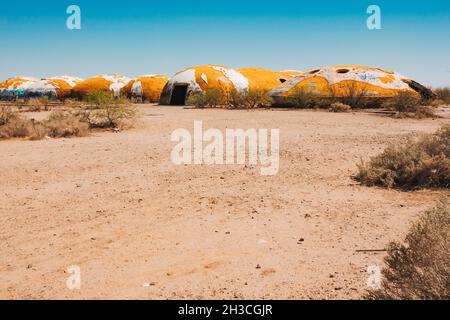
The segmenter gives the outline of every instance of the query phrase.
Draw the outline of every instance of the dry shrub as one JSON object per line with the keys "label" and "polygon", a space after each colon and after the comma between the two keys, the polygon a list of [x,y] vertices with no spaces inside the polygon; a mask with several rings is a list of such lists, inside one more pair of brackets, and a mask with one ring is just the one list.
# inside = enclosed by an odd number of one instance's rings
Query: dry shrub
{"label": "dry shrub", "polygon": [[0,126],[0,139],[21,138],[28,138],[34,140],[42,139],[46,135],[46,131],[44,126],[39,122],[32,119],[28,119],[21,116],[15,116],[6,123]]}
{"label": "dry shrub", "polygon": [[8,106],[1,106],[0,109],[0,126],[4,125],[11,121],[12,120],[18,117],[18,114],[12,110],[12,108]]}
{"label": "dry shrub", "polygon": [[329,111],[332,112],[351,112],[352,110],[352,108],[348,105],[344,104],[340,102],[335,102],[330,105],[330,107]]}
{"label": "dry shrub", "polygon": [[190,95],[187,100],[187,104],[190,105],[194,106],[198,108],[212,107],[216,107],[222,103],[224,99],[224,95],[222,91],[218,89],[212,88],[214,89],[209,89]]}
{"label": "dry shrub", "polygon": [[137,110],[131,103],[129,100],[123,97],[114,97],[111,93],[100,91],[94,91],[88,93],[85,98],[88,104],[91,104],[77,113],[83,122],[87,122],[91,128],[111,128],[115,129],[119,128],[124,121],[129,122],[135,119],[138,115]]}
{"label": "dry shrub", "polygon": [[369,102],[368,95],[368,86],[362,84],[354,81],[350,81],[342,84],[339,88],[334,86],[330,86],[329,91],[331,103],[336,102],[340,102],[344,104],[348,105],[352,108],[361,108],[366,107]]}
{"label": "dry shrub", "polygon": [[414,113],[419,108],[421,101],[420,97],[413,93],[406,91],[402,91],[395,95],[394,97],[390,98],[383,103],[383,107],[388,110],[397,112],[402,113]]}
{"label": "dry shrub", "polygon": [[70,113],[59,111],[52,113],[49,118],[43,121],[38,121],[24,117],[15,112],[3,111],[0,114],[0,139],[21,138],[27,138],[33,140],[38,140],[48,136],[56,138],[61,137],[80,136],[84,136],[88,134],[88,124],[81,122],[79,118]]}
{"label": "dry shrub", "polygon": [[435,112],[435,108],[431,106],[420,106],[416,111],[413,116],[417,119],[432,118],[438,117]]}
{"label": "dry shrub", "polygon": [[411,92],[405,91],[401,91],[395,96],[387,100],[383,103],[383,107],[387,110],[397,112],[394,116],[396,118],[414,118],[418,119],[431,118],[437,117],[436,116],[433,106],[424,106],[421,97]]}
{"label": "dry shrub", "polygon": [[423,106],[422,104],[423,102],[420,96],[411,92],[406,91],[402,91],[395,96],[387,100],[383,103],[383,107],[387,110],[396,112],[394,116],[396,118],[415,118],[419,119],[428,118],[432,118],[436,117],[435,111],[432,106]]}
{"label": "dry shrub", "polygon": [[299,89],[295,89],[289,96],[287,100],[287,104],[293,107],[298,108],[310,108],[314,107],[317,101],[318,97],[317,93],[313,92],[313,91],[301,88]]}
{"label": "dry shrub", "polygon": [[69,112],[60,111],[56,111],[50,115],[48,119],[43,123],[46,129],[47,135],[54,138],[65,137],[70,137],[75,136],[79,137],[88,135],[89,131],[89,125],[86,123],[81,121],[79,117]]}
{"label": "dry shrub", "polygon": [[372,158],[369,162],[363,162],[358,165],[359,172],[355,177],[356,180],[367,186],[380,186],[390,188],[399,188],[409,190],[423,188],[432,188],[436,187],[446,188],[450,188],[450,126],[446,125],[433,134],[424,136],[416,141],[410,140],[406,144],[396,145],[391,145],[381,154]]}
{"label": "dry shrub", "polygon": [[29,111],[31,111],[38,112],[43,110],[47,110],[49,105],[50,105],[50,100],[48,96],[43,96],[39,97],[35,97],[31,98],[26,101],[26,105]]}
{"label": "dry shrub", "polygon": [[443,100],[439,99],[434,99],[436,100],[433,100],[428,104],[432,107],[438,107],[443,106],[447,104],[448,103]]}
{"label": "dry shrub", "polygon": [[63,102],[64,106],[71,107],[77,107],[81,105],[83,103],[80,101],[75,99],[67,98],[63,100]]}
{"label": "dry shrub", "polygon": [[26,101],[26,105],[29,111],[37,111],[35,112],[42,111],[45,107],[38,98],[31,98]]}
{"label": "dry shrub", "polygon": [[269,94],[267,90],[259,89],[253,89],[241,91],[235,89],[231,91],[228,106],[231,108],[240,109],[238,108],[250,109],[264,107],[269,107],[273,102],[273,101]]}
{"label": "dry shrub", "polygon": [[443,88],[438,88],[434,90],[434,92],[437,96],[437,99],[443,101],[444,103],[442,104],[450,104],[450,88],[448,87],[441,87]]}
{"label": "dry shrub", "polygon": [[450,299],[450,212],[447,199],[443,198],[436,207],[424,213],[417,222],[413,225],[405,239],[405,243],[393,242],[389,244],[387,255],[385,259],[386,267],[382,270],[383,279],[381,289],[367,292],[365,299],[395,299],[446,300]]}

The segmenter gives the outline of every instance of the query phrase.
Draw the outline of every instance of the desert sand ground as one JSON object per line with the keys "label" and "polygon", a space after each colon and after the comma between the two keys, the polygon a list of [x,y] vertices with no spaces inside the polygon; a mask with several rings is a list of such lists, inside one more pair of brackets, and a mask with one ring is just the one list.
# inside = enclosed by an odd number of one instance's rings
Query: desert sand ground
{"label": "desert sand ground", "polygon": [[[430,207],[443,194],[450,195],[443,190],[406,192],[361,186],[350,177],[357,171],[357,163],[381,152],[389,143],[404,141],[408,135],[432,132],[442,124],[450,122],[448,118],[432,120],[394,119],[364,112],[337,114],[320,111],[261,110],[257,111],[195,110],[147,105],[142,107],[142,123],[132,130],[119,133],[99,132],[83,138],[30,141],[0,141],[0,299],[130,299],[232,298],[259,299],[360,298],[366,289],[367,266],[382,265],[383,253],[356,252],[362,249],[383,249],[390,240],[402,240],[410,225],[421,211]],[[175,143],[170,142],[170,133],[177,128],[192,129],[194,120],[202,120],[205,128],[280,128],[280,170],[276,176],[262,176],[257,168],[241,165],[174,165],[170,160],[170,152]],[[69,274],[65,271],[71,264],[81,267],[81,290],[69,290],[65,284]]]}

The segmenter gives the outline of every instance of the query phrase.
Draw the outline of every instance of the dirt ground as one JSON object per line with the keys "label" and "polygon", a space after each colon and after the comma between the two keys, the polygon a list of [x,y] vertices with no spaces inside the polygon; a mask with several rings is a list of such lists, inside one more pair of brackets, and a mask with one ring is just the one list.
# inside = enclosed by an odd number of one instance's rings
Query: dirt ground
{"label": "dirt ground", "polygon": [[[377,114],[365,113],[334,114],[323,111],[305,111],[261,110],[257,111],[197,110],[146,105],[141,108],[144,117],[135,129],[118,133],[101,132],[82,138],[29,141],[0,141],[0,299],[182,299],[217,299],[221,298],[264,299],[357,299],[366,291],[369,265],[382,266],[383,252],[364,253],[356,250],[385,248],[389,241],[402,239],[410,225],[421,211],[430,207],[446,190],[404,192],[359,186],[351,177],[357,170],[357,163],[381,152],[389,143],[404,141],[407,136],[433,131],[450,118],[432,120],[394,119]],[[179,127],[193,130],[193,120],[202,120],[205,128],[280,128],[280,169],[276,176],[262,176],[257,168],[241,165],[175,165],[170,160],[170,152],[175,143],[170,141],[171,132]],[[66,285],[70,265],[79,265],[81,272],[81,289],[69,290]]]}

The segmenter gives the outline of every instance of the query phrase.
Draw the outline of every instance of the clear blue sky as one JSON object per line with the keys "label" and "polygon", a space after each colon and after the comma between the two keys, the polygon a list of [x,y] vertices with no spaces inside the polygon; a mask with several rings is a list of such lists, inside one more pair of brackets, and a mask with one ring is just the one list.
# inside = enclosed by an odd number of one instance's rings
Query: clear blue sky
{"label": "clear blue sky", "polygon": [[[39,1],[23,0],[2,2],[0,10],[0,34],[2,46],[0,53],[0,80],[15,75],[27,75],[39,77],[64,74],[86,77],[102,73],[117,73],[131,76],[152,73],[172,74],[191,65],[214,63],[236,67],[262,67],[275,70],[292,69],[306,70],[325,65],[344,64],[371,65],[395,70],[420,82],[431,86],[450,85],[450,0],[421,1],[411,0],[347,0],[343,1],[283,0],[183,0],[158,1],[142,0],[61,0]],[[382,12],[382,30],[369,31],[366,27],[366,9],[371,4],[380,5]],[[79,5],[82,12],[82,30],[71,30],[66,29],[66,8],[71,4]]]}

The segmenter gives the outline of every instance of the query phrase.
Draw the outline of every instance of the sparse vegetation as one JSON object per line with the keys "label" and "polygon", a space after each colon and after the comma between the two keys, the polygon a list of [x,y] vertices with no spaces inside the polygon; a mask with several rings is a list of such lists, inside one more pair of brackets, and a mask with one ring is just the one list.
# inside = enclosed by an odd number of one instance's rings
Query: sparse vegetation
{"label": "sparse vegetation", "polygon": [[331,103],[336,102],[340,102],[349,106],[352,108],[361,108],[366,107],[369,101],[368,99],[368,87],[362,83],[351,81],[341,82],[339,87],[330,86]]}
{"label": "sparse vegetation", "polygon": [[429,106],[424,106],[421,97],[416,94],[406,91],[402,91],[395,96],[387,100],[383,103],[383,107],[387,110],[396,112],[394,117],[399,118],[417,118],[419,119],[436,117],[433,107]]}
{"label": "sparse vegetation", "polygon": [[198,108],[212,107],[216,107],[222,103],[224,99],[224,95],[222,91],[218,89],[209,89],[193,94],[188,97],[187,102],[188,105],[192,105]]}
{"label": "sparse vegetation", "polygon": [[401,113],[412,113],[416,112],[417,108],[419,108],[421,101],[420,97],[413,93],[406,91],[401,91],[395,96],[389,99],[383,103],[383,107],[388,110],[395,111]]}
{"label": "sparse vegetation", "polygon": [[442,104],[450,104],[450,87],[442,87],[440,88],[436,88],[434,91],[434,92],[437,96],[437,100],[439,100],[443,102]]}
{"label": "sparse vegetation", "polygon": [[252,89],[245,91],[239,91],[235,89],[231,91],[229,104],[228,104],[230,108],[240,108],[251,109],[263,107],[269,107],[273,102],[271,97],[269,96],[268,91],[260,89]]}
{"label": "sparse vegetation", "polygon": [[12,120],[16,118],[17,118],[17,113],[13,111],[11,107],[3,106],[1,107],[0,108],[0,126],[2,126],[8,123]]}
{"label": "sparse vegetation", "polygon": [[310,90],[304,89],[296,89],[295,91],[290,94],[287,103],[289,105],[296,108],[312,108],[316,105],[318,96],[317,94]]}
{"label": "sparse vegetation", "polygon": [[330,105],[330,107],[329,111],[332,112],[351,112],[352,108],[348,105],[344,104],[340,102],[335,102]]}
{"label": "sparse vegetation", "polygon": [[[60,138],[61,137],[79,137],[88,135],[89,129],[98,128],[110,128],[118,130],[131,127],[137,115],[137,110],[127,99],[120,97],[116,97],[104,92],[92,92],[87,95],[86,99],[86,103],[76,103],[66,100],[65,105],[73,106],[73,108],[64,110],[53,111],[47,119],[40,121],[28,118],[10,107],[0,107],[0,139],[19,138],[25,138],[34,140],[46,137]],[[35,99],[30,104],[38,104],[43,105],[45,102]]]}
{"label": "sparse vegetation", "polygon": [[447,199],[443,198],[436,207],[424,213],[420,218],[418,222],[413,225],[405,239],[405,243],[393,242],[389,244],[387,255],[385,259],[386,267],[382,272],[383,278],[381,289],[367,292],[365,299],[397,299],[446,300],[450,299],[450,212]]}
{"label": "sparse vegetation", "polygon": [[0,113],[0,139],[21,138],[27,138],[35,140],[43,138],[45,135],[45,130],[42,124],[31,119],[26,118],[6,107],[2,107]]}
{"label": "sparse vegetation", "polygon": [[95,91],[87,94],[85,100],[89,105],[78,112],[78,114],[83,122],[87,122],[91,128],[111,128],[116,129],[122,127],[124,122],[131,121],[135,119],[137,115],[137,110],[128,99],[121,97],[115,97],[110,93],[99,91]]}
{"label": "sparse vegetation", "polygon": [[450,188],[450,125],[445,125],[434,134],[426,135],[416,141],[411,140],[404,144],[398,145],[391,145],[381,154],[372,158],[369,162],[363,162],[358,166],[359,171],[355,178],[364,185],[406,189],[409,190],[421,188],[432,188],[436,187],[445,188]]}
{"label": "sparse vegetation", "polygon": [[29,111],[33,111],[38,112],[44,110],[45,110],[49,103],[49,99],[47,96],[43,96],[41,97],[35,97],[31,98],[26,101],[26,106]]}
{"label": "sparse vegetation", "polygon": [[88,135],[89,131],[89,125],[86,123],[81,121],[80,118],[69,112],[57,111],[52,113],[49,117],[43,124],[46,130],[46,135],[54,138],[65,137],[70,137],[75,136],[79,137]]}

